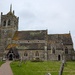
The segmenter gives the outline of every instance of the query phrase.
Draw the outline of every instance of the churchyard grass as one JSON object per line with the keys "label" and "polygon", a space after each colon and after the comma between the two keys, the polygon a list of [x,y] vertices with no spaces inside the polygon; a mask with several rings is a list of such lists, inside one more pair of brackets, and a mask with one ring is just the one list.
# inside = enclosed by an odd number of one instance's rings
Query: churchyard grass
{"label": "churchyard grass", "polygon": [[[15,61],[17,62],[12,62],[11,65],[11,67],[13,71],[14,75],[46,75],[47,73],[51,73],[51,75],[58,75],[60,68],[61,62],[57,61],[53,61],[41,62],[33,62],[27,61],[26,63],[22,62],[19,67],[19,61]],[[64,67],[63,74],[61,75],[75,75],[75,61],[70,61],[66,62],[66,63]],[[0,64],[1,64],[1,63],[0,62]]]}
{"label": "churchyard grass", "polygon": [[66,62],[64,69],[63,75],[75,75],[75,61],[70,61]]}
{"label": "churchyard grass", "polygon": [[55,61],[39,62],[33,62],[27,61],[24,63],[23,61],[20,65],[19,67],[19,61],[15,61],[17,62],[13,62],[10,64],[14,75],[47,75],[47,73],[51,73],[51,75],[58,75],[60,68],[61,62]]}

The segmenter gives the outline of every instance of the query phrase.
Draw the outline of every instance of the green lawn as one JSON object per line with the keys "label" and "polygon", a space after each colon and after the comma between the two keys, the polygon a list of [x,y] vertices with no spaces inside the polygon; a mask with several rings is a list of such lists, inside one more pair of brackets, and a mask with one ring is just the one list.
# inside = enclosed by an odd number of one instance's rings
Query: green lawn
{"label": "green lawn", "polygon": [[5,62],[1,61],[0,61],[0,66]]}
{"label": "green lawn", "polygon": [[31,62],[27,61],[26,63],[22,63],[20,67],[18,66],[19,62],[13,62],[11,63],[11,67],[13,71],[14,75],[45,75],[49,72],[53,75],[58,75],[61,63],[61,62],[54,61],[40,62]]}
{"label": "green lawn", "polygon": [[[55,61],[41,62],[31,62],[27,61],[26,63],[22,63],[20,67],[19,66],[19,62],[13,62],[11,63],[11,67],[13,71],[14,75],[46,75],[46,73],[50,72],[51,74],[52,75],[58,75],[60,68],[61,62]],[[66,62],[63,73],[63,75],[75,75],[75,61],[70,61]]]}
{"label": "green lawn", "polygon": [[69,61],[71,62],[66,62],[64,69],[63,75],[75,75],[75,61]]}

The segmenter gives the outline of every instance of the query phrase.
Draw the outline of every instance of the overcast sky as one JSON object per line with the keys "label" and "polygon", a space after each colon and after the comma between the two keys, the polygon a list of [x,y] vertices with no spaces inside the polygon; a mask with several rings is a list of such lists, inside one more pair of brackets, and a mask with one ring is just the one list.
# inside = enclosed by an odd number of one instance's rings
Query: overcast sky
{"label": "overcast sky", "polygon": [[[12,4],[12,9],[15,10],[15,15],[19,17],[19,30],[44,30],[48,29],[48,33],[51,34],[60,34],[69,33],[69,30],[72,36],[73,42],[75,42],[75,0],[0,0],[0,12],[4,12],[2,13],[5,14],[10,10],[10,4]],[[75,48],[75,43],[74,46]]]}

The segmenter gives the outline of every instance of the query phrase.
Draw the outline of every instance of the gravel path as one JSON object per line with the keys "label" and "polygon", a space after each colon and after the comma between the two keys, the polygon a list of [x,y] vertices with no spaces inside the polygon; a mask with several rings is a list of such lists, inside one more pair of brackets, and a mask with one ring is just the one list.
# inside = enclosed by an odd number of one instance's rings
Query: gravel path
{"label": "gravel path", "polygon": [[11,61],[7,61],[3,64],[2,65],[0,68],[0,75],[13,75],[12,71],[10,67],[10,65]]}

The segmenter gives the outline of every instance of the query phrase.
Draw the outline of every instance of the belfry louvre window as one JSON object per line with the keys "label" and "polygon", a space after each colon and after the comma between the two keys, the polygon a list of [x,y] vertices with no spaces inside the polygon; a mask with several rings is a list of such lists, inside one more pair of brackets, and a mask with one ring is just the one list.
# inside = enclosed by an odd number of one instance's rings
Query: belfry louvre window
{"label": "belfry louvre window", "polygon": [[10,19],[8,22],[8,25],[10,25]]}
{"label": "belfry louvre window", "polygon": [[3,23],[3,26],[6,26],[6,19]]}

